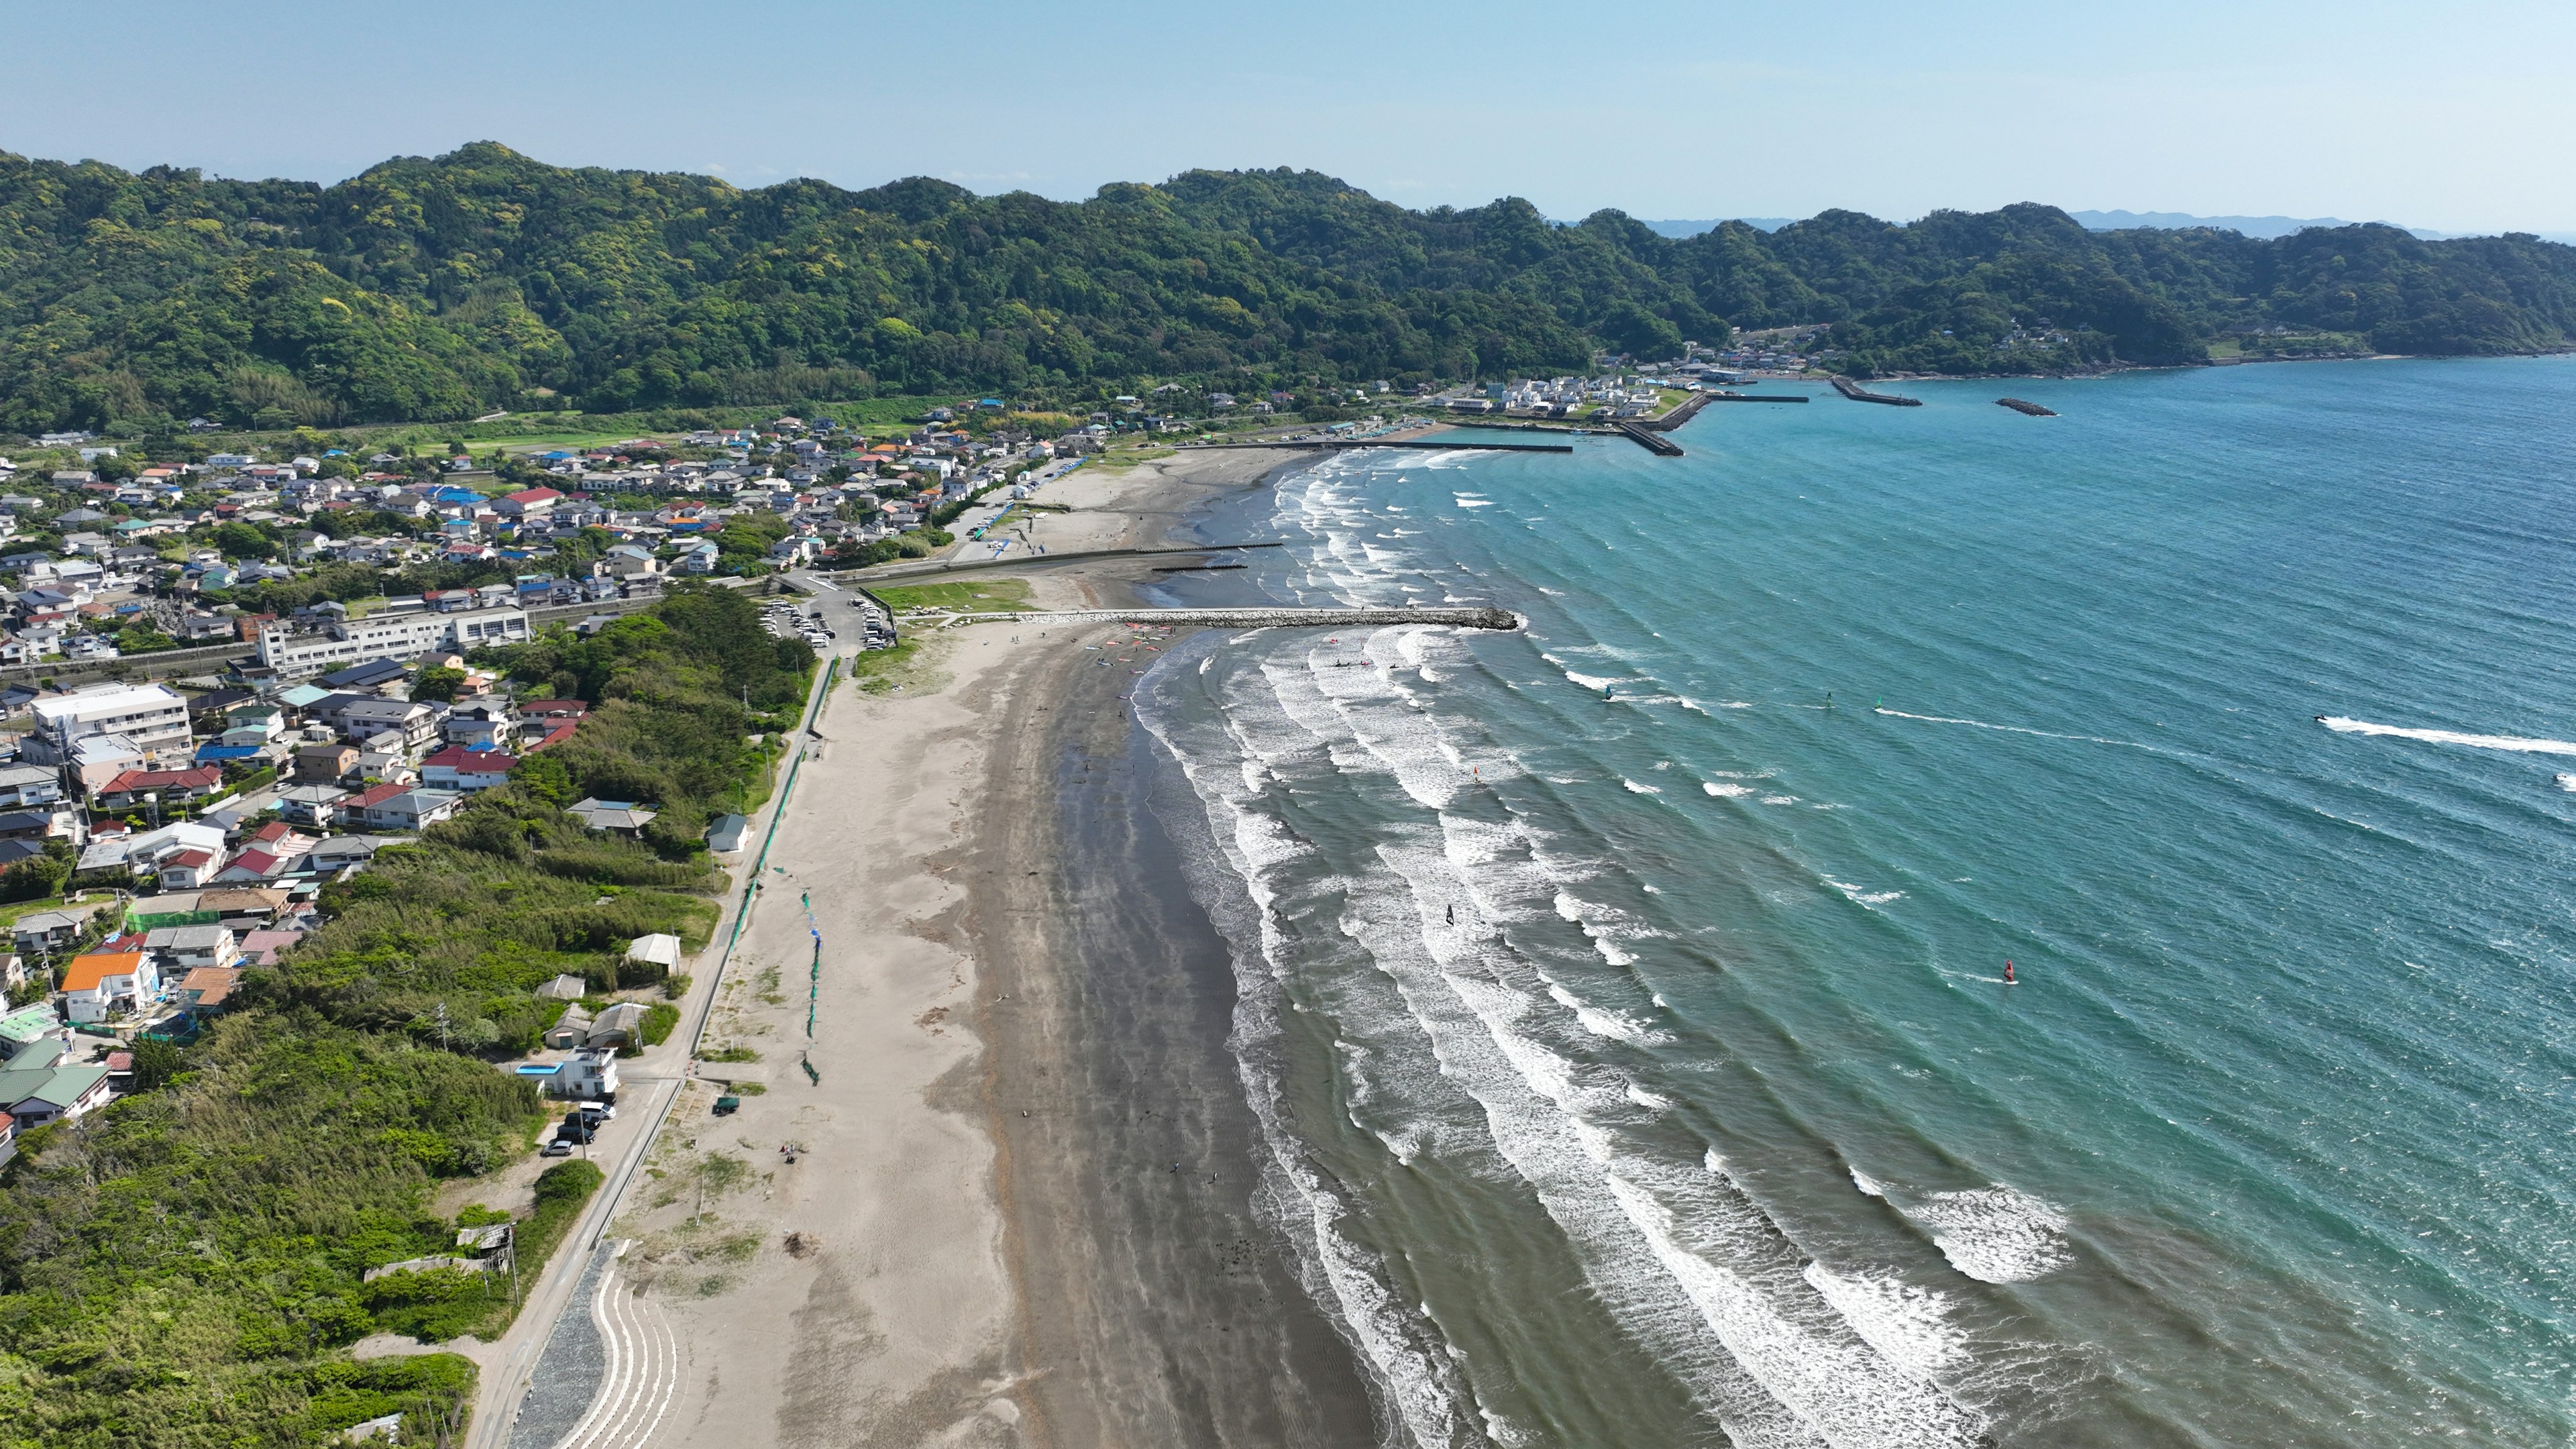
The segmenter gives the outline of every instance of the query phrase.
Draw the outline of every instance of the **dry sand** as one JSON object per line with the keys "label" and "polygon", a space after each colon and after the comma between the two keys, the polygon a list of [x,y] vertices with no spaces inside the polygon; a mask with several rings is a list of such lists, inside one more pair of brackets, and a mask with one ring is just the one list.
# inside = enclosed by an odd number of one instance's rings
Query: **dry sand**
{"label": "dry sand", "polygon": [[[1130,1445],[1354,1445],[1380,1438],[1350,1359],[1254,1217],[1252,1131],[1224,1045],[1233,993],[1223,947],[1184,892],[1142,795],[1151,764],[1120,700],[1144,662],[1080,647],[1127,633],[988,624],[936,633],[902,694],[835,690],[771,851],[763,891],[709,1022],[708,1047],[748,1046],[759,1061],[701,1066],[700,1076],[760,1084],[732,1117],[710,1116],[715,1085],[689,1085],[626,1204],[618,1231],[639,1240],[629,1273],[677,1335],[669,1410],[647,1442],[657,1446]],[[1234,452],[1076,474],[1042,495],[1078,511],[1038,518],[1038,537],[1056,551],[1164,543],[1197,502],[1257,484],[1278,457]],[[1029,574],[1039,605],[1124,604],[1139,569],[1064,566]],[[813,943],[800,892],[823,942],[810,1048],[805,1037]]]}

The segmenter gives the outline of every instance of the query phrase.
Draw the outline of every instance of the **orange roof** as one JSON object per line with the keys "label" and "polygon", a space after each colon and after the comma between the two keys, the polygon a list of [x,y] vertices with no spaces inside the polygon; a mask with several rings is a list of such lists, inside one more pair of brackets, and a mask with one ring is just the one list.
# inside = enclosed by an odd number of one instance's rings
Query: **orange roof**
{"label": "orange roof", "polygon": [[70,962],[62,990],[69,992],[95,990],[105,977],[136,974],[143,957],[141,953],[92,953],[76,957]]}

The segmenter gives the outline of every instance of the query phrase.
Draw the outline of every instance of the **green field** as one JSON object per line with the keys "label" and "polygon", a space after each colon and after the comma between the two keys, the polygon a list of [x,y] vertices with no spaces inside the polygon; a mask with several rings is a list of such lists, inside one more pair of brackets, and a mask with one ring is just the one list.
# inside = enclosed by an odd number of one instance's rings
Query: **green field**
{"label": "green field", "polygon": [[897,612],[919,609],[939,609],[962,612],[1006,611],[1029,608],[1029,584],[1022,580],[991,580],[880,587],[870,590]]}

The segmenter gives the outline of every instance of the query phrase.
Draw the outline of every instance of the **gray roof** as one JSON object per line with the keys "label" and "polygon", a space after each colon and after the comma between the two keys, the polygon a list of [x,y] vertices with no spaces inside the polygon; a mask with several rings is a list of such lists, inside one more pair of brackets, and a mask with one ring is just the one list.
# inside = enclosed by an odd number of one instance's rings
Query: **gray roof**
{"label": "gray roof", "polygon": [[228,927],[209,924],[155,928],[147,933],[145,943],[148,949],[180,952],[218,949],[233,942],[234,934]]}

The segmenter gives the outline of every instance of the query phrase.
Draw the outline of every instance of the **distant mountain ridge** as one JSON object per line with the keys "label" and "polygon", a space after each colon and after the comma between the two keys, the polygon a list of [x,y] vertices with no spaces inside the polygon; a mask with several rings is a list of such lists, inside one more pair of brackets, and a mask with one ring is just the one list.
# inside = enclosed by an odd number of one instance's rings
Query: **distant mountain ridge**
{"label": "distant mountain ridge", "polygon": [[[2277,239],[2310,228],[2341,228],[2359,224],[2338,218],[2294,218],[2283,216],[2204,216],[2185,213],[2079,210],[2066,213],[2090,231],[2109,231],[2135,229],[2181,230],[2204,227],[2235,231],[2252,239]],[[1648,220],[1641,223],[1662,235],[1682,240],[1711,231],[1721,224],[1721,219],[1695,220]],[[2424,241],[2453,240],[2496,233],[2448,233],[2385,222],[2373,222],[2377,225],[2394,226]],[[1735,218],[1767,234],[1793,223],[1791,218]],[[2576,233],[2538,232],[2542,240],[2576,244]]]}
{"label": "distant mountain ridge", "polygon": [[1574,372],[1605,352],[1654,360],[1749,329],[1831,324],[1827,364],[1854,373],[2028,374],[2292,353],[2498,354],[2576,347],[2576,250],[2523,237],[2425,241],[2392,226],[2349,226],[2265,239],[2219,230],[2089,230],[2062,209],[2027,202],[1984,213],[1938,211],[1903,225],[1840,209],[1779,226],[1732,221],[1680,240],[1614,210],[1556,225],[1524,199],[1412,211],[1313,170],[1187,171],[1156,184],[1117,183],[1070,204],[1022,192],[988,196],[922,177],[855,192],[806,178],[748,191],[707,175],[554,167],[485,141],[436,158],[396,157],[334,186],[0,156],[0,432],[93,426],[151,432],[198,413],[253,427],[455,418],[569,401],[588,412],[678,409],[972,390],[1045,405],[1095,402],[1145,382],[1190,380],[1240,393]]}
{"label": "distant mountain ridge", "polygon": [[[2097,231],[2143,229],[2177,230],[2204,227],[2232,230],[2249,237],[2271,239],[2292,235],[2309,227],[2339,228],[2358,224],[2338,218],[2294,218],[2283,216],[2201,216],[2181,213],[2084,210],[2067,213],[2088,229]],[[2370,224],[2398,227],[2421,240],[2448,240],[2448,234],[2378,220]]]}

